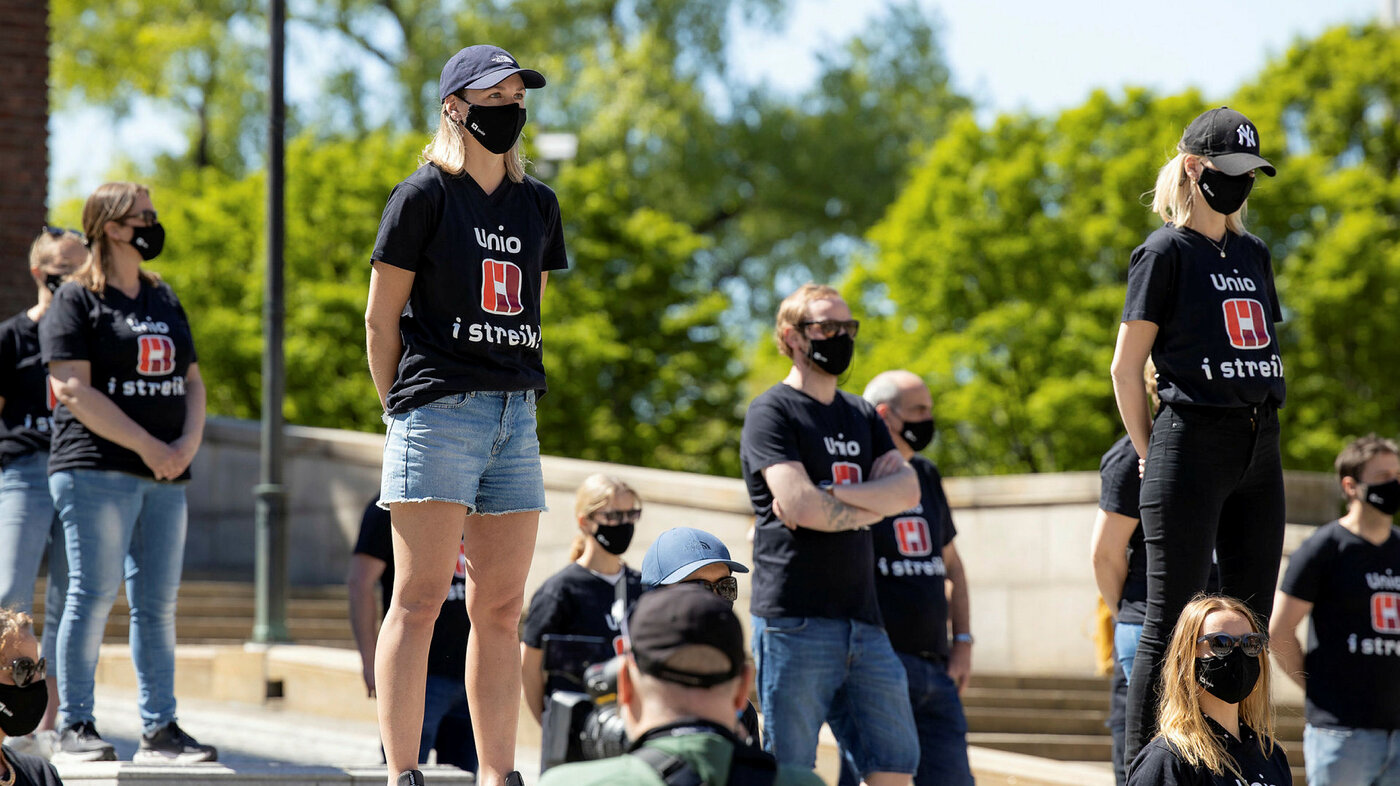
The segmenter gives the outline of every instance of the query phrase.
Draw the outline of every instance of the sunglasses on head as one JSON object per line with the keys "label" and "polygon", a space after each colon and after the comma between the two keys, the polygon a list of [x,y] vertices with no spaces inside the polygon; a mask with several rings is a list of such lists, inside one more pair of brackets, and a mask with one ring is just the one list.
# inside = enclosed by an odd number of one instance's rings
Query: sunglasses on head
{"label": "sunglasses on head", "polygon": [[1207,643],[1212,657],[1227,657],[1234,648],[1239,647],[1246,657],[1257,657],[1263,652],[1267,645],[1267,637],[1259,633],[1248,633],[1238,637],[1221,632],[1204,635],[1197,639],[1197,643]]}
{"label": "sunglasses on head", "polygon": [[703,579],[692,579],[680,583],[696,583],[731,603],[736,602],[738,597],[737,580],[734,576],[726,576],[714,582]]}
{"label": "sunglasses on head", "polygon": [[83,232],[72,228],[66,228],[44,225],[41,231],[56,239],[61,238],[66,235],[72,235],[80,240],[85,241],[86,237]]}
{"label": "sunglasses on head", "polygon": [[27,687],[37,681],[45,679],[47,675],[46,660],[42,657],[37,661],[27,657],[16,658],[9,666],[0,667],[0,671],[10,671],[15,685],[21,688]]}
{"label": "sunglasses on head", "polygon": [[635,524],[639,521],[641,514],[641,507],[628,510],[597,511],[590,516],[606,526],[615,526],[623,524]]}
{"label": "sunglasses on head", "polygon": [[860,325],[859,320],[819,320],[815,321],[804,321],[797,323],[798,327],[804,330],[810,326],[815,326],[823,338],[832,338],[842,333],[853,338],[857,335]]}

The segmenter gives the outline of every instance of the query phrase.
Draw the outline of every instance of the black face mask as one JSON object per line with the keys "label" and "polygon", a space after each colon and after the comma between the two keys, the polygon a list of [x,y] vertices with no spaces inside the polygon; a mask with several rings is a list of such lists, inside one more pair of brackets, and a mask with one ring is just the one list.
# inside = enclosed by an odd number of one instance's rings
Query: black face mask
{"label": "black face mask", "polygon": [[37,727],[48,706],[47,680],[38,680],[22,688],[14,685],[0,684],[0,729],[7,737],[17,737],[29,734]]}
{"label": "black face mask", "polygon": [[1247,698],[1253,690],[1261,673],[1260,657],[1247,657],[1241,648],[1236,647],[1225,657],[1195,658],[1198,683],[1210,694],[1229,704],[1237,704]]}
{"label": "black face mask", "polygon": [[54,274],[50,273],[45,275],[44,285],[51,293],[55,293],[63,282],[64,274]]}
{"label": "black face mask", "polygon": [[1208,205],[1217,212],[1226,215],[1232,214],[1240,209],[1251,192],[1255,179],[1249,172],[1236,176],[1229,176],[1215,169],[1203,168],[1197,183]]}
{"label": "black face mask", "polygon": [[613,555],[620,555],[626,551],[635,533],[635,524],[619,524],[609,526],[599,525],[593,535],[594,538],[604,550]]}
{"label": "black face mask", "polygon": [[465,119],[458,122],[489,151],[496,154],[505,154],[514,146],[526,122],[526,109],[518,104],[512,103],[496,106],[484,106],[468,103],[469,111]]}
{"label": "black face mask", "polygon": [[842,334],[831,338],[810,340],[807,356],[817,367],[834,376],[840,376],[850,365],[854,351],[854,341],[851,336]]}
{"label": "black face mask", "polygon": [[1382,483],[1366,485],[1364,500],[1379,511],[1391,517],[1400,511],[1400,480],[1392,480]]}
{"label": "black face mask", "polygon": [[936,429],[934,420],[931,418],[923,421],[905,421],[900,435],[913,451],[920,452],[932,442]]}
{"label": "black face mask", "polygon": [[157,223],[150,226],[141,226],[133,227],[133,236],[130,242],[137,250],[143,260],[149,261],[157,257],[162,252],[165,235],[163,225]]}

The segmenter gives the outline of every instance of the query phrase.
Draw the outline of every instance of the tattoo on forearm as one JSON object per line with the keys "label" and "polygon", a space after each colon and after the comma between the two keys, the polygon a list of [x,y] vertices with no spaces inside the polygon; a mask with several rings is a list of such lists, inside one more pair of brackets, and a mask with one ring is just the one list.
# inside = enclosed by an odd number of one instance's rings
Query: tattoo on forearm
{"label": "tattoo on forearm", "polygon": [[832,531],[844,531],[856,528],[858,524],[856,523],[853,509],[843,503],[832,495],[823,493],[822,498],[824,508],[823,512],[826,519],[830,522]]}

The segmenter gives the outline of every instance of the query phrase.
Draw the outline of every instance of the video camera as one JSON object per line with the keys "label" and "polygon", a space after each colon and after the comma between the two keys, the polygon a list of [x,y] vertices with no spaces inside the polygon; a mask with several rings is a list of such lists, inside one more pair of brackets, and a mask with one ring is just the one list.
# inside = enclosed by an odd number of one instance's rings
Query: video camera
{"label": "video camera", "polygon": [[542,640],[546,674],[581,686],[582,691],[556,690],[547,697],[543,716],[541,771],[562,763],[609,758],[625,753],[629,743],[617,704],[617,680],[623,657],[613,655],[608,641],[600,637],[545,635]]}

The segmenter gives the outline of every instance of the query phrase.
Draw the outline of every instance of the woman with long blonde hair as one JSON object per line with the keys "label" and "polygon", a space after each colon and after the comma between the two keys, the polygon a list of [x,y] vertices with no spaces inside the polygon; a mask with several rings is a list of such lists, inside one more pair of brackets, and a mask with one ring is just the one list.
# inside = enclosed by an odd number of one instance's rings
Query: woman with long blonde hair
{"label": "woman with long blonde hair", "polygon": [[[1221,592],[1242,600],[1264,621],[1270,616],[1283,543],[1284,501],[1278,410],[1285,398],[1284,369],[1274,324],[1282,320],[1269,247],[1243,228],[1256,171],[1272,176],[1275,168],[1261,156],[1259,131],[1243,114],[1222,106],[1199,115],[1184,131],[1174,156],[1158,173],[1152,208],[1165,222],[1132,253],[1124,308],[1111,369],[1115,397],[1142,474],[1139,507],[1147,561],[1146,611],[1128,688],[1125,749],[1127,761],[1155,733],[1155,703],[1152,693],[1171,629],[1189,598],[1206,588],[1213,552],[1218,558]],[[1150,414],[1142,373],[1149,354],[1156,366],[1160,409]]]}
{"label": "woman with long blonde hair", "polygon": [[518,623],[540,515],[546,507],[536,419],[537,400],[547,389],[542,357],[541,302],[550,271],[568,267],[559,204],[552,190],[524,173],[520,150],[527,89],[543,88],[546,79],[497,46],[475,45],[455,53],[441,71],[439,124],[419,168],[393,189],[383,213],[373,253],[366,317],[368,361],[387,427],[379,505],[392,513],[395,587],[377,642],[375,673],[379,725],[389,769],[388,786],[420,786],[423,775],[416,769],[425,699],[426,661],[435,622],[464,542],[467,562],[466,599],[472,629],[467,642],[466,692],[472,709],[481,786],[521,786],[514,764],[519,693]]}
{"label": "woman with long blonde hair", "polygon": [[[578,530],[571,548],[569,564],[546,580],[532,597],[521,635],[521,672],[526,704],[547,732],[551,725],[545,720],[549,695],[560,690],[583,691],[583,669],[620,653],[621,621],[628,607],[642,594],[641,574],[622,560],[642,513],[642,499],[624,480],[604,473],[587,476],[577,491],[574,512]],[[551,739],[543,740],[548,758]]]}
{"label": "woman with long blonde hair", "polygon": [[1258,617],[1241,601],[1224,595],[1199,595],[1182,610],[1164,657],[1159,693],[1158,734],[1141,751],[1128,768],[1128,786],[1186,786],[1191,783],[1236,786],[1239,782],[1272,786],[1291,786],[1291,771],[1284,751],[1274,739],[1275,714],[1271,696],[1267,635]]}

